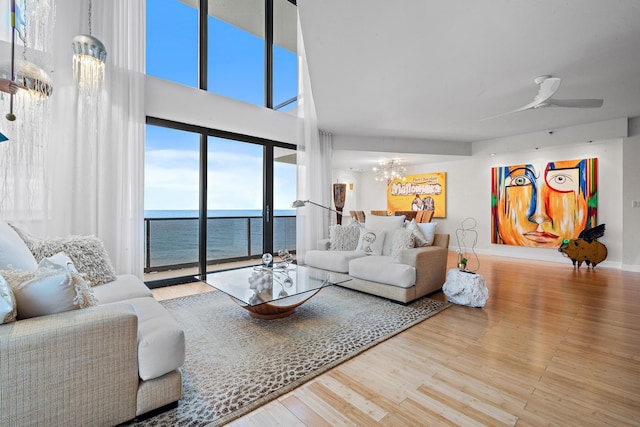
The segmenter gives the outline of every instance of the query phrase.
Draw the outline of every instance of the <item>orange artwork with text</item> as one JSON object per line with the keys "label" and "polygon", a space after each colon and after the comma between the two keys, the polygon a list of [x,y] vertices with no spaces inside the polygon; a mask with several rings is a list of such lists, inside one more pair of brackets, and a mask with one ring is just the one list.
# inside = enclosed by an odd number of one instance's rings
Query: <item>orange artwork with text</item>
{"label": "orange artwork with text", "polygon": [[446,218],[446,172],[433,173],[414,175],[408,175],[403,179],[395,179],[390,182],[387,189],[387,208],[389,212],[404,211],[434,210],[434,218]]}

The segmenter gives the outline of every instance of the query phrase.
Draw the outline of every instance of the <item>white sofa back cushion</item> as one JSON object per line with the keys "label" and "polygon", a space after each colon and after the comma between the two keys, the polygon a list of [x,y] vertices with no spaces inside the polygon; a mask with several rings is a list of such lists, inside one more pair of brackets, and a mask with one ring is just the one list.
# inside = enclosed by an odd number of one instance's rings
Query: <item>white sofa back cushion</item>
{"label": "white sofa back cushion", "polygon": [[0,220],[0,270],[14,269],[19,270],[32,271],[36,269],[38,264],[35,258],[25,243],[14,229],[5,222]]}
{"label": "white sofa back cushion", "polygon": [[[370,230],[383,231],[390,236],[394,231],[403,227],[405,217],[404,215],[398,216],[387,216],[367,215],[365,222],[365,228]],[[393,243],[391,237],[384,242],[382,250],[382,255],[391,255],[393,251],[392,247]]]}
{"label": "white sofa back cushion", "polygon": [[419,223],[417,224],[419,228],[422,232],[426,239],[426,243],[421,246],[432,246],[434,242],[436,227],[437,223],[429,222],[431,223]]}

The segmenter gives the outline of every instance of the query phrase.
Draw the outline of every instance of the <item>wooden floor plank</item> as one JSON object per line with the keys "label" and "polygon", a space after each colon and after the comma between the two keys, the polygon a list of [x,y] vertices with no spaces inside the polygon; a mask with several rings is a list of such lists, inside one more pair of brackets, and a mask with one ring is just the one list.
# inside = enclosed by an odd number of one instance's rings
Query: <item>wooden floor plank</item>
{"label": "wooden floor plank", "polygon": [[[552,425],[610,426],[640,426],[640,274],[598,266],[595,270],[573,269],[570,263],[556,263],[482,256],[480,272],[489,288],[489,299],[484,308],[454,306],[376,346],[234,422],[234,426],[302,425],[307,426],[377,425],[390,426],[454,425],[515,425],[521,427]],[[449,267],[454,268],[457,254],[449,252]],[[436,300],[447,300],[441,291],[432,295]]]}

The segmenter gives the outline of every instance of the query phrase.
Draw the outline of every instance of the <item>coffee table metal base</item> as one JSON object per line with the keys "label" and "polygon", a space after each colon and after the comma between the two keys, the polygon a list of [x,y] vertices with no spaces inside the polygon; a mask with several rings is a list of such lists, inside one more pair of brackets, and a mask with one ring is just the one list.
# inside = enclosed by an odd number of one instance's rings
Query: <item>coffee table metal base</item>
{"label": "coffee table metal base", "polygon": [[322,288],[318,289],[271,302],[253,306],[251,306],[235,298],[230,298],[243,308],[247,310],[252,317],[260,319],[268,320],[284,318],[289,316],[294,312],[295,308],[299,306],[317,294]]}

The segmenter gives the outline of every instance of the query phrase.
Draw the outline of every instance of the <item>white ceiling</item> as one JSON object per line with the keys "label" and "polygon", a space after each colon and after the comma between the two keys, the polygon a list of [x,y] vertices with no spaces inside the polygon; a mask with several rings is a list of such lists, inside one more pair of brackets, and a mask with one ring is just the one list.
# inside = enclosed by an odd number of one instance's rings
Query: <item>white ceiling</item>
{"label": "white ceiling", "polygon": [[[623,117],[640,117],[640,0],[394,0],[299,0],[298,4],[319,127],[336,135],[375,136],[444,141],[475,141],[565,127]],[[545,108],[521,112],[486,121],[480,119],[516,109],[532,101],[538,90],[532,79],[545,73],[563,79],[556,98],[603,98],[604,106],[598,109]]]}

